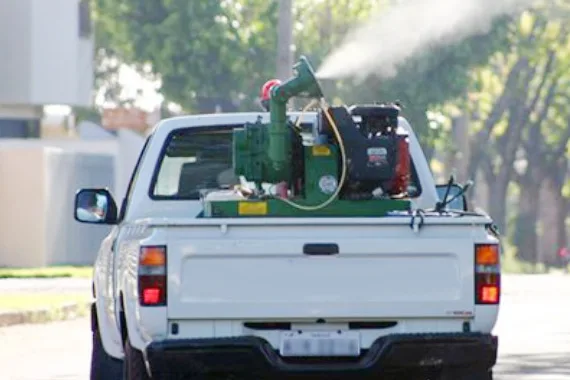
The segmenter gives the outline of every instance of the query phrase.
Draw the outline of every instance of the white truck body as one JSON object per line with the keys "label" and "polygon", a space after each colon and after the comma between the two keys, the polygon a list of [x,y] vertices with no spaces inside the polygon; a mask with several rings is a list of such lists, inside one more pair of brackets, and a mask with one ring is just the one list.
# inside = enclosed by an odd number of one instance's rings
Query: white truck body
{"label": "white truck body", "polygon": [[[267,122],[269,115],[265,113],[237,113],[178,117],[162,121],[155,127],[143,151],[124,202],[122,217],[101,246],[94,268],[94,286],[97,326],[106,353],[113,358],[124,359],[125,335],[134,349],[144,352],[153,342],[191,339],[254,336],[262,338],[277,351],[281,348],[283,330],[249,328],[244,323],[290,323],[291,329],[344,330],[353,322],[394,322],[389,327],[356,329],[361,349],[367,350],[381,337],[402,334],[459,334],[467,332],[489,334],[497,321],[499,305],[480,305],[475,302],[474,272],[474,244],[497,244],[499,240],[486,229],[492,222],[488,217],[474,215],[426,216],[421,226],[408,215],[373,218],[242,218],[228,219],[196,218],[203,206],[199,200],[152,200],[148,193],[167,138],[171,132],[184,128],[215,126],[240,126],[261,116]],[[165,246],[167,251],[167,305],[147,307],[139,305],[138,272],[140,246]],[[405,119],[400,118],[400,126],[410,133],[410,153],[423,191],[413,200],[413,209],[431,209],[438,200],[435,183],[415,134]],[[340,254],[331,256],[308,256],[303,254],[303,245],[309,243],[337,243]],[[314,121],[315,113],[306,113],[304,121]]]}

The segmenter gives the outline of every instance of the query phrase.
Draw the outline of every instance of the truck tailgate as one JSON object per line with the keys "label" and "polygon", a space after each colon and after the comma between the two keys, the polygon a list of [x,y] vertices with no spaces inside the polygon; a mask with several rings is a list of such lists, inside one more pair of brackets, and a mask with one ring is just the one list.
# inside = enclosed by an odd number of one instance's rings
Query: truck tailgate
{"label": "truck tailgate", "polygon": [[[300,226],[267,224],[253,226],[241,225],[221,227],[212,225],[168,227],[168,316],[173,319],[220,319],[331,318],[464,317],[474,312],[473,266],[473,225],[436,225],[424,227],[420,233],[414,233],[407,225],[322,225]],[[308,255],[303,253],[305,244],[337,244],[339,253],[331,255]]]}

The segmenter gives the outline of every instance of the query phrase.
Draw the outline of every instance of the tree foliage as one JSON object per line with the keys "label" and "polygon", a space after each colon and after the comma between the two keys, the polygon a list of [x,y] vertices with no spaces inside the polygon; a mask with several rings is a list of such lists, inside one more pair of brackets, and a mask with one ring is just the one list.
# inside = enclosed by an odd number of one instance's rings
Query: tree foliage
{"label": "tree foliage", "polygon": [[[260,85],[275,74],[277,1],[246,0],[239,2],[233,0],[194,2],[179,0],[126,0],[119,3],[109,0],[97,0],[97,8],[100,44],[109,52],[128,62],[141,64],[149,62],[162,79],[162,91],[166,98],[183,105],[189,111],[212,110],[211,103],[229,104],[240,109],[251,109]],[[388,81],[373,80],[358,84],[346,81],[332,85],[324,84],[328,94],[338,95],[345,102],[354,102],[401,99],[407,107],[406,114],[424,136],[428,133],[426,114],[427,108],[462,94],[467,85],[470,66],[485,64],[491,53],[504,46],[505,22],[496,24],[488,35],[474,37],[455,45],[431,51],[404,64],[398,76]],[[319,1],[297,0],[294,4],[294,25],[295,55],[304,54],[317,66],[332,49],[337,46],[348,31],[388,4],[386,0]]]}
{"label": "tree foliage", "polygon": [[[557,231],[557,236],[546,254],[553,258],[556,250],[552,245],[562,246],[567,241],[564,222],[569,202],[562,195],[568,172],[567,146],[570,136],[568,97],[570,89],[570,40],[568,36],[567,23],[570,7],[563,2],[550,2],[533,7],[509,24],[508,40],[510,48],[494,54],[486,65],[472,71],[471,81],[465,102],[457,102],[458,107],[470,120],[471,141],[468,176],[474,178],[480,171],[489,188],[489,202],[487,206],[492,216],[504,231],[508,225],[508,204],[516,206],[515,219],[509,234],[518,248],[519,257],[531,262],[538,261],[540,232],[540,208],[546,208],[546,204],[540,205],[539,200],[546,187],[550,188],[545,202],[558,202],[553,208],[558,213],[556,225],[543,228]],[[508,191],[517,188],[516,200]]]}
{"label": "tree foliage", "polygon": [[[405,106],[404,113],[419,134],[428,157],[437,149],[452,150],[451,129],[458,119],[465,120],[469,130],[469,154],[464,176],[474,178],[481,174],[492,194],[486,207],[503,230],[510,224],[518,234],[509,233],[519,247],[519,255],[529,261],[536,261],[541,227],[538,200],[547,188],[557,210],[557,245],[566,244],[564,220],[570,209],[570,184],[568,180],[568,142],[570,138],[570,43],[569,36],[570,6],[567,0],[538,0],[533,8],[514,17],[497,20],[487,34],[475,36],[445,47],[427,49],[420,55],[403,63],[395,77],[388,80],[368,78],[364,84],[347,80],[322,83],[329,101],[348,103],[400,100]],[[157,0],[96,0],[98,58],[101,64],[97,85],[107,88],[107,97],[117,99],[121,89],[115,85],[117,64],[122,61],[135,66],[143,73],[157,73],[162,81],[161,91],[167,100],[178,103],[188,112],[212,112],[218,104],[225,110],[252,110],[261,84],[276,74],[278,0],[231,0],[209,1]],[[387,6],[390,0],[295,0],[294,5],[294,56],[307,55],[316,68],[350,30]],[[508,204],[516,206],[511,208],[516,221],[509,223]]]}
{"label": "tree foliage", "polygon": [[163,94],[167,99],[180,104],[190,111],[211,108],[211,104],[222,104],[225,109],[238,106],[244,99],[244,95],[249,96],[275,65],[275,43],[276,1],[251,0],[239,2],[229,0],[220,1],[148,0],[126,0],[119,3],[111,0],[97,0],[97,21],[99,29],[100,45],[107,53],[120,57],[123,61],[141,66],[149,62],[154,72],[160,74]]}
{"label": "tree foliage", "polygon": [[[348,80],[343,81],[331,87],[343,101],[348,103],[401,100],[405,107],[405,115],[413,124],[426,146],[433,146],[434,140],[438,135],[438,131],[428,128],[427,112],[430,108],[464,94],[469,84],[471,68],[486,64],[490,55],[497,51],[508,49],[508,17],[495,21],[487,34],[474,36],[454,44],[438,48],[426,48],[422,54],[403,63],[398,69],[398,75],[391,79],[385,80],[370,78],[364,83],[358,83]],[[310,52],[317,64],[339,43],[344,35],[358,23],[365,22],[372,13],[381,12],[387,5],[388,1],[335,1],[329,0],[317,3],[313,2],[298,11],[298,19],[303,13],[304,26],[298,34],[298,50]]]}

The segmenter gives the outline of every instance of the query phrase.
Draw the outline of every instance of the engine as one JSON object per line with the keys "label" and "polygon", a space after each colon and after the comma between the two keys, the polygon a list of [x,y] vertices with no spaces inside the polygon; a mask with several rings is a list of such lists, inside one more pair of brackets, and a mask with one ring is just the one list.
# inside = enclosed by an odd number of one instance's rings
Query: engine
{"label": "engine", "polygon": [[233,131],[233,164],[235,175],[241,178],[243,183],[254,183],[247,191],[240,189],[224,194],[211,194],[205,198],[204,217],[276,216],[281,217],[310,216],[328,216],[345,217],[380,216],[392,211],[410,210],[410,202],[406,194],[410,179],[410,158],[407,133],[398,127],[399,107],[392,104],[382,104],[328,107],[324,105],[317,114],[317,121],[308,128],[300,126],[287,117],[286,104],[291,97],[296,96],[324,100],[321,88],[307,59],[302,57],[294,67],[295,76],[284,83],[277,82],[271,89],[268,101],[270,116],[269,124],[260,116],[256,123],[249,123]]}
{"label": "engine", "polygon": [[[329,108],[329,114],[336,125],[346,152],[347,177],[341,192],[341,199],[368,199],[380,196],[405,196],[408,187],[410,176],[410,163],[407,134],[398,130],[399,107],[394,105],[357,105],[349,108],[342,106]],[[326,111],[321,111],[318,118],[317,130],[318,136],[324,136],[328,144],[339,144],[335,136],[331,123],[324,113]]]}

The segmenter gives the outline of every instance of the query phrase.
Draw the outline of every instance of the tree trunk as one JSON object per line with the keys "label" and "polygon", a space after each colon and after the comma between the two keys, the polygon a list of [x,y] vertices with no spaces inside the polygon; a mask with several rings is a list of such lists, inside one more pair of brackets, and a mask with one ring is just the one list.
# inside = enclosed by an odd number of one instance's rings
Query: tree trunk
{"label": "tree trunk", "polygon": [[[521,76],[525,73],[529,66],[529,62],[527,57],[520,57],[518,61],[513,65],[506,79],[503,91],[494,104],[485,122],[483,127],[479,133],[471,138],[470,147],[470,157],[468,161],[468,177],[475,177],[482,159],[488,152],[486,148],[489,144],[493,130],[510,107],[516,102],[514,98],[519,94]],[[513,127],[509,124],[509,129]]]}
{"label": "tree trunk", "polygon": [[560,248],[559,239],[560,229],[557,222],[560,220],[560,214],[563,214],[564,209],[557,210],[559,203],[559,198],[562,198],[559,190],[551,180],[545,179],[540,190],[540,208],[539,212],[540,218],[539,224],[540,228],[539,243],[539,250],[538,261],[551,266],[557,264],[557,258],[556,251]]}
{"label": "tree trunk", "polygon": [[[566,225],[566,221],[568,213],[567,211],[569,206],[569,200],[562,195],[561,191],[556,193],[556,221],[557,239],[556,243],[557,245],[557,249],[568,246],[568,237]],[[556,260],[558,263],[558,256]]]}
{"label": "tree trunk", "polygon": [[538,262],[538,253],[537,224],[540,206],[539,198],[541,183],[525,176],[526,178],[521,181],[521,191],[519,201],[519,209],[515,224],[516,226],[514,237],[514,242],[517,248],[517,254],[518,258],[524,261],[535,264]]}
{"label": "tree trunk", "polygon": [[482,168],[482,172],[485,179],[487,191],[487,202],[486,210],[492,218],[502,234],[506,234],[507,230],[507,193],[512,174],[512,170],[500,170],[495,174],[490,157],[484,156],[479,161],[483,163]]}
{"label": "tree trunk", "polygon": [[568,242],[567,238],[566,219],[567,215],[566,211],[568,202],[568,199],[563,196],[561,189],[557,189],[556,193],[553,193],[554,197],[554,202],[555,207],[554,209],[555,213],[554,224],[553,226],[547,226],[547,228],[551,228],[555,227],[556,235],[556,239],[554,242],[556,249],[553,253],[553,257],[550,257],[550,261],[555,265],[559,263],[559,259],[557,255],[557,251],[562,247],[566,247]]}
{"label": "tree trunk", "polygon": [[481,171],[478,171],[476,176],[472,190],[468,191],[466,195],[469,201],[471,202],[472,208],[480,208],[489,214],[490,194],[490,187],[488,182]]}
{"label": "tree trunk", "polygon": [[468,161],[470,156],[469,131],[468,133],[469,123],[469,118],[467,114],[457,117],[452,120],[452,140],[455,150],[454,148],[455,153],[453,162],[456,172],[458,181],[462,183],[470,179],[475,179],[473,178],[468,178],[468,173],[469,167]]}
{"label": "tree trunk", "polygon": [[497,176],[494,181],[487,177],[488,201],[486,212],[488,212],[494,222],[498,227],[501,234],[505,234],[507,226],[506,217],[506,208],[507,204],[506,200],[508,187],[509,183],[509,179],[502,176]]}
{"label": "tree trunk", "polygon": [[[556,160],[546,167],[545,174],[546,178],[544,187],[545,199],[541,204],[547,205],[542,215],[541,222],[542,229],[544,232],[544,248],[548,251],[548,255],[542,258],[546,263],[552,265],[561,264],[557,253],[560,248],[567,246],[568,241],[567,236],[566,220],[568,213],[569,199],[564,197],[563,192],[563,188],[566,182],[568,170],[568,162],[564,155],[557,155]],[[562,139],[559,151],[564,150],[568,140]]]}
{"label": "tree trunk", "polygon": [[288,79],[292,76],[293,56],[291,48],[292,44],[292,0],[279,0],[278,17],[278,27],[277,50],[278,51],[276,73],[278,79],[284,80]]}

